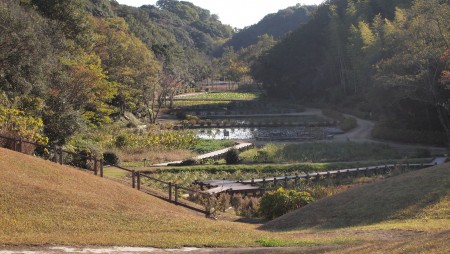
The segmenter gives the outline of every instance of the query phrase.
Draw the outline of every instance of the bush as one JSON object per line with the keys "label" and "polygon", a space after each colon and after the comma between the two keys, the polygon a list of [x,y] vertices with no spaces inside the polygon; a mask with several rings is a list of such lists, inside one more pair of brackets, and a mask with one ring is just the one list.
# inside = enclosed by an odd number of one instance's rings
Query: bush
{"label": "bush", "polygon": [[132,122],[128,122],[126,125],[127,128],[135,128],[138,126],[136,124]]}
{"label": "bush", "polygon": [[416,158],[427,158],[431,157],[431,153],[430,150],[423,148],[417,148],[415,153],[414,156]]}
{"label": "bush", "polygon": [[329,109],[322,109],[322,113],[323,115],[336,120],[342,122],[346,119],[345,118],[343,114],[337,111]]}
{"label": "bush", "polygon": [[377,124],[372,132],[372,136],[375,138],[390,140],[399,142],[410,143],[415,143],[444,146],[447,145],[447,140],[445,132],[430,131],[416,130],[396,128],[392,127],[387,124]]}
{"label": "bush", "polygon": [[233,148],[230,148],[225,154],[225,158],[226,164],[230,165],[233,164],[238,164],[239,162],[239,151],[237,149]]}
{"label": "bush", "polygon": [[322,112],[322,114],[328,117],[338,121],[340,122],[338,126],[341,129],[346,132],[356,127],[357,126],[357,122],[355,118],[351,117],[346,117],[341,113],[340,112],[329,109],[323,109]]}
{"label": "bush", "polygon": [[74,166],[77,167],[85,169],[89,169],[89,160],[88,158],[92,156],[92,152],[88,149],[84,149],[76,152],[78,155],[73,156],[72,160],[69,164]]}
{"label": "bush", "polygon": [[186,159],[188,160],[183,160],[180,164],[179,162],[179,166],[187,166],[196,165],[197,163],[197,161],[193,159]]}
{"label": "bush", "polygon": [[119,159],[118,155],[113,152],[104,152],[103,155],[104,163],[110,165],[118,165],[120,163],[120,159]]}
{"label": "bush", "polygon": [[118,137],[117,135],[115,142],[115,146],[118,148],[123,148],[127,146],[128,145],[127,138],[125,135],[119,135]]}
{"label": "bush", "polygon": [[345,132],[346,132],[356,127],[357,127],[357,123],[356,119],[352,117],[348,117],[339,124],[338,127]]}
{"label": "bush", "polygon": [[234,194],[233,196],[229,197],[229,202],[234,209],[236,214],[237,215],[246,217],[251,218],[260,216],[259,215],[259,199],[255,197],[242,196],[241,194]]}
{"label": "bush", "polygon": [[231,206],[230,201],[231,197],[230,195],[226,193],[221,193],[217,200],[216,209],[218,211],[224,212]]}
{"label": "bush", "polygon": [[259,213],[267,219],[272,219],[280,216],[292,210],[297,209],[301,207],[314,201],[309,192],[301,192],[293,190],[286,190],[282,188],[277,189],[279,190],[268,192],[264,194],[260,201]]}

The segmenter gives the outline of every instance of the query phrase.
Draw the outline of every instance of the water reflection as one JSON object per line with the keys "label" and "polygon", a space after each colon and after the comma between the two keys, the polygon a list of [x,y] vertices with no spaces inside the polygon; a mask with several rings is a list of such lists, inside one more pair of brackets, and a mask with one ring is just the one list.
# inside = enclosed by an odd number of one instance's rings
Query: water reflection
{"label": "water reflection", "polygon": [[262,127],[240,128],[232,127],[234,128],[225,128],[203,129],[198,129],[196,134],[199,138],[206,139],[252,139],[269,137],[276,138],[297,138],[303,135],[312,135],[316,136],[318,132],[319,133],[323,133],[325,131],[321,128],[316,128],[313,130],[310,128],[306,129],[305,127]]}

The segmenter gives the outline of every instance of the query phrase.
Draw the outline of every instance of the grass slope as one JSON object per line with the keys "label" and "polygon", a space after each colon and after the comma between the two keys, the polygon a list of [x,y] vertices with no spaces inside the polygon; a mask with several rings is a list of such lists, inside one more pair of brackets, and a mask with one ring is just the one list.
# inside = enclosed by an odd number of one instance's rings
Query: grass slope
{"label": "grass slope", "polygon": [[405,227],[421,221],[425,224],[440,224],[442,230],[450,230],[450,164],[445,164],[438,166],[408,173],[389,178],[383,181],[352,189],[316,202],[285,215],[267,223],[262,228],[268,230],[299,230],[308,228],[325,229],[337,229],[347,227],[373,226],[387,228]]}
{"label": "grass slope", "polygon": [[199,215],[116,183],[67,167],[0,148],[0,245],[31,245],[54,244],[79,245],[120,245],[166,247],[195,246],[250,246],[258,245],[257,240],[267,237],[267,233],[258,231],[253,226],[237,223],[210,220]]}

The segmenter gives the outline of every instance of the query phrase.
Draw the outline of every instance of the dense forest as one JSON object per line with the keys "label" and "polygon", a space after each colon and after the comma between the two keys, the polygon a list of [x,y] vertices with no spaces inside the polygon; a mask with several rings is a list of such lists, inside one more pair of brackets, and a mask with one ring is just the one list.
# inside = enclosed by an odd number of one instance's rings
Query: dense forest
{"label": "dense forest", "polygon": [[231,27],[220,22],[217,16],[188,2],[169,0],[159,0],[155,6],[130,7],[106,0],[1,0],[0,5],[0,117],[2,133],[16,132],[24,138],[57,144],[64,144],[67,138],[81,129],[94,128],[110,123],[115,117],[128,111],[148,117],[150,122],[154,122],[160,108],[178,87],[188,86],[207,78],[215,78],[227,71],[213,73],[211,53],[232,36],[233,32]]}
{"label": "dense forest", "polygon": [[260,37],[266,34],[278,40],[282,38],[286,34],[309,22],[318,7],[314,5],[310,6],[297,4],[297,5],[281,10],[276,13],[269,14],[256,24],[243,28],[224,44],[225,47],[231,47],[236,50],[248,47],[257,43]]}
{"label": "dense forest", "polygon": [[449,1],[435,0],[395,0],[391,1],[373,0],[329,0],[322,4],[311,21],[276,45],[253,66],[252,73],[257,81],[262,82],[267,93],[280,98],[289,98],[312,104],[333,105],[349,112],[367,117],[376,118],[381,121],[374,133],[375,137],[387,137],[399,140],[420,138],[442,144],[450,139],[449,102],[450,96],[448,88],[449,82],[450,7]]}
{"label": "dense forest", "polygon": [[365,117],[380,120],[374,133],[375,137],[405,139],[413,137],[439,144],[450,138],[449,101],[450,69],[450,2],[442,0],[329,0],[318,6],[294,6],[267,16],[260,22],[237,33],[228,25],[222,24],[217,16],[189,2],[173,0],[159,0],[155,6],[147,5],[138,8],[121,5],[112,0],[0,0],[0,132],[54,144],[65,144],[72,135],[83,130],[99,128],[112,122],[126,112],[131,112],[154,124],[162,106],[180,89],[211,80],[254,80],[261,83],[266,94],[276,98],[288,98],[307,105],[331,106]]}

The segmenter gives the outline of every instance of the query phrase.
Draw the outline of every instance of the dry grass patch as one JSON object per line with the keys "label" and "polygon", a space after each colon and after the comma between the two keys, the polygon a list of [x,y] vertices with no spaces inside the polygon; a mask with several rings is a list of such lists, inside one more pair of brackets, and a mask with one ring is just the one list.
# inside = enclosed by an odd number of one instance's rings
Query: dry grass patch
{"label": "dry grass patch", "polygon": [[382,222],[397,220],[416,219],[450,219],[450,169],[450,163],[439,166],[411,172],[393,177],[377,182],[348,190],[331,197],[326,198],[285,215],[270,222],[263,226],[264,229],[275,230],[288,230],[303,229],[313,227],[324,229],[370,225]]}
{"label": "dry grass patch", "polygon": [[210,220],[183,208],[175,206],[122,185],[83,172],[28,156],[21,155],[8,150],[0,149],[0,245],[31,245],[54,244],[77,245],[117,245],[167,247],[196,246],[255,246],[259,245],[256,241],[261,238],[268,237],[268,233],[255,230],[254,226],[244,224]]}
{"label": "dry grass patch", "polygon": [[330,250],[329,253],[448,253],[450,249],[447,244],[450,240],[450,164],[446,164],[438,166],[403,174],[360,187],[356,187],[306,206],[269,222],[260,228],[282,232],[288,235],[302,239],[308,236],[317,234],[322,241],[328,238],[333,239],[337,236],[360,241],[354,244],[347,244],[341,248]]}
{"label": "dry grass patch", "polygon": [[139,161],[141,162],[145,159],[148,161],[149,165],[158,163],[174,161],[178,161],[194,157],[199,154],[186,149],[162,150],[147,150],[131,151],[127,151],[116,149],[112,149],[112,152],[116,153],[119,157],[122,162],[135,162]]}

